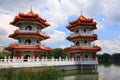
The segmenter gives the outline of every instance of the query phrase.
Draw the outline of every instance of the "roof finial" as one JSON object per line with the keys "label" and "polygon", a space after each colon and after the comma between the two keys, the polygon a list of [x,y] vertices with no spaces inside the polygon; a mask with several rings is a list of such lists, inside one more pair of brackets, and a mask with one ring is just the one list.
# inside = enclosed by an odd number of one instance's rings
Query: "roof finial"
{"label": "roof finial", "polygon": [[81,11],[81,16],[82,14],[82,9]]}
{"label": "roof finial", "polygon": [[32,12],[32,3],[30,6],[30,12]]}

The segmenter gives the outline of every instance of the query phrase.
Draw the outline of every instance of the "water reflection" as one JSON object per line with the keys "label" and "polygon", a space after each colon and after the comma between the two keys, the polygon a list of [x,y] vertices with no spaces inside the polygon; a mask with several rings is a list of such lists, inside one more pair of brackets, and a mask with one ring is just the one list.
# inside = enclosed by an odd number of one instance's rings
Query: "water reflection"
{"label": "water reflection", "polygon": [[111,65],[106,67],[107,66],[101,65],[99,65],[98,68],[99,76],[99,80],[120,80],[120,66],[119,66],[112,64]]}
{"label": "water reflection", "polygon": [[[98,65],[98,73],[94,73],[86,72],[88,73],[83,73],[84,71],[83,72],[79,71],[68,71],[65,73],[65,77],[60,78],[57,80],[120,80],[120,65],[118,65],[112,64],[108,65],[100,64],[102,65]],[[82,73],[84,74],[81,74]]]}
{"label": "water reflection", "polygon": [[98,80],[98,74],[91,74],[87,75],[79,75],[69,76],[57,79],[60,80]]}
{"label": "water reflection", "polygon": [[98,72],[94,72],[89,70],[90,71],[86,70],[88,71],[75,70],[74,70],[72,71],[67,71],[63,72],[64,77],[57,79],[60,80],[98,80]]}

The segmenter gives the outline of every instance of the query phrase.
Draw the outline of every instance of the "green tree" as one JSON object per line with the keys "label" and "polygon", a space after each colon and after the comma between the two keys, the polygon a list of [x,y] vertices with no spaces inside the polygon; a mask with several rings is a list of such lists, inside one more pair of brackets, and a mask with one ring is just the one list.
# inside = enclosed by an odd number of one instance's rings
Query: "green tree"
{"label": "green tree", "polygon": [[101,58],[102,61],[106,61],[107,62],[111,60],[111,55],[107,53],[104,53],[101,57]]}
{"label": "green tree", "polygon": [[116,53],[112,55],[112,60],[116,62],[119,61],[120,61],[120,53]]}
{"label": "green tree", "polygon": [[66,52],[63,52],[65,51],[61,48],[57,48],[53,49],[51,53],[53,57],[58,58],[60,57],[65,58],[67,56]]}
{"label": "green tree", "polygon": [[6,58],[4,57],[6,56],[7,57],[11,55],[11,52],[3,52],[1,53],[0,54],[0,59]]}
{"label": "green tree", "polygon": [[102,54],[97,54],[98,61],[102,61]]}

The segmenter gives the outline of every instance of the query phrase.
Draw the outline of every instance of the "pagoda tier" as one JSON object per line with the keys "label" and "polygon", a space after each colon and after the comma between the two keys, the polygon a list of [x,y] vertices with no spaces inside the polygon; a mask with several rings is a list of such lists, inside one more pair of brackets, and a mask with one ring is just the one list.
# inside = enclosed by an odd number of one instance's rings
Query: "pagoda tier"
{"label": "pagoda tier", "polygon": [[7,46],[7,50],[12,51],[16,50],[14,51],[18,50],[16,51],[23,51],[21,50],[26,51],[24,50],[31,51],[51,51],[52,49],[48,47],[41,46],[40,44],[32,45],[19,45],[15,43],[13,44],[11,44],[8,48]]}
{"label": "pagoda tier", "polygon": [[95,34],[94,34],[93,30],[97,29],[96,24],[98,24],[94,21],[93,20],[92,18],[88,18],[84,17],[81,13],[80,17],[79,17],[75,20],[69,23],[69,24],[66,28],[70,30],[71,31],[71,35],[67,37],[67,40],[71,41],[71,43],[72,41],[74,45],[69,47],[64,48],[64,51],[69,52],[70,52],[70,58],[74,57],[74,58],[79,60],[82,59],[89,60],[91,59],[96,60],[96,53],[97,51],[101,51],[101,47],[94,45],[94,41],[97,40],[98,40],[98,36]]}
{"label": "pagoda tier", "polygon": [[50,26],[49,22],[48,24],[46,20],[41,18],[42,17],[37,16],[39,15],[32,12],[34,11],[30,10],[31,11],[26,14],[22,13],[17,14],[19,15],[15,17],[13,22],[12,22],[9,24],[16,25],[18,28],[18,24],[19,26],[21,22],[26,21],[34,22],[38,22],[38,24],[43,25],[42,28],[44,28]]}
{"label": "pagoda tier", "polygon": [[101,51],[101,48],[98,46],[89,47],[79,46],[74,46],[76,47],[72,46],[74,47],[68,47],[64,49],[66,52],[70,52],[83,51]]}
{"label": "pagoda tier", "polygon": [[[12,51],[10,52],[15,53],[14,56],[16,56],[18,60],[18,57],[22,57],[23,55],[24,59],[30,58],[28,57],[33,57],[33,55],[35,59],[41,55],[38,55],[42,52],[44,52],[44,58],[46,57],[46,53],[47,51],[51,51],[52,49],[48,47],[42,46],[41,44],[41,40],[49,39],[50,37],[42,32],[42,29],[47,27],[51,25],[49,24],[48,24],[46,20],[41,18],[41,17],[38,16],[38,14],[33,13],[32,8],[27,14],[21,13],[17,14],[19,15],[15,17],[13,21],[14,22],[9,23],[11,24],[19,28],[17,29],[19,30],[15,30],[13,34],[9,35],[9,37],[10,37],[17,40],[18,41],[17,43],[19,44],[14,43],[8,46],[6,49]],[[12,56],[14,54],[10,55]]]}
{"label": "pagoda tier", "polygon": [[[97,23],[92,20],[94,19],[84,17],[83,15],[79,15],[81,16],[77,19],[69,23],[70,24],[66,27],[70,30],[73,28],[78,27],[78,28],[81,27],[87,27],[85,26],[90,27],[92,26],[92,29],[97,29],[96,25]],[[79,27],[79,25],[80,25],[80,26]]]}
{"label": "pagoda tier", "polygon": [[37,37],[41,40],[44,40],[50,38],[48,35],[43,34],[38,31],[30,31],[32,32],[28,31],[29,32],[25,31],[21,31],[17,30],[15,31],[14,32],[14,33],[10,35],[9,36],[9,37],[17,39],[17,38],[24,37],[33,37],[31,36],[36,37]]}
{"label": "pagoda tier", "polygon": [[94,40],[98,40],[97,35],[95,34],[88,35],[80,34],[72,34],[72,35],[67,37],[67,40],[71,41],[75,39],[80,39],[81,38]]}

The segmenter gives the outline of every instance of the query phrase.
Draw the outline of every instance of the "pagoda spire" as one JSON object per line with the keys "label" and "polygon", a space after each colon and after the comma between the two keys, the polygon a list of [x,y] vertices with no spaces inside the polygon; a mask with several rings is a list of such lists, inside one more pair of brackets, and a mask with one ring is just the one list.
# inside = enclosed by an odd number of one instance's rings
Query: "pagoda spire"
{"label": "pagoda spire", "polygon": [[81,11],[81,16],[82,14],[82,9]]}
{"label": "pagoda spire", "polygon": [[32,3],[30,6],[30,12],[32,12]]}

